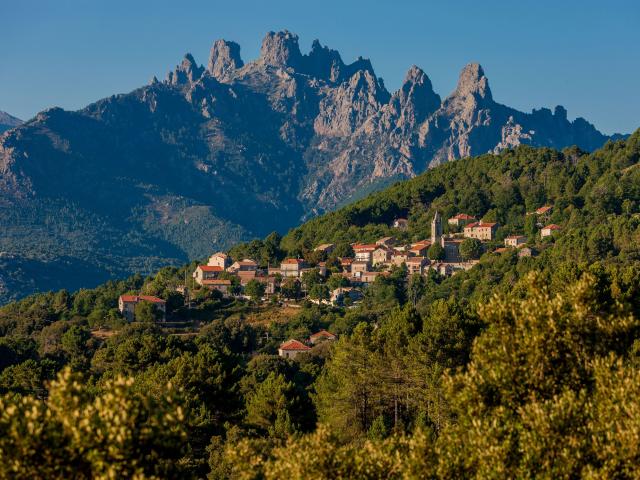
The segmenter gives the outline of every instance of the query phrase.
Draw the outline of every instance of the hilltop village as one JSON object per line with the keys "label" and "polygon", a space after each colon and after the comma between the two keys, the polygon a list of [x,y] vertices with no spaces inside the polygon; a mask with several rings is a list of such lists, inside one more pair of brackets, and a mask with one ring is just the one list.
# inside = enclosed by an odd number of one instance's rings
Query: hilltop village
{"label": "hilltop village", "polygon": [[[190,306],[190,298],[207,291],[220,297],[250,300],[259,303],[269,302],[294,307],[299,301],[350,308],[362,301],[366,289],[381,276],[388,276],[396,269],[405,269],[407,277],[437,275],[446,277],[471,268],[479,262],[479,257],[488,252],[499,254],[515,248],[519,257],[529,257],[537,255],[525,235],[510,235],[505,237],[502,246],[496,246],[496,234],[500,225],[495,222],[485,222],[465,213],[460,213],[447,219],[448,233],[444,233],[442,216],[437,211],[431,222],[431,237],[409,243],[399,242],[395,236],[381,237],[373,243],[351,243],[349,255],[339,256],[335,254],[336,244],[323,242],[314,248],[311,258],[286,258],[278,265],[262,267],[252,258],[233,259],[228,253],[218,252],[211,255],[206,264],[198,264],[192,273],[190,281],[176,289],[185,297],[186,304]],[[128,322],[135,321],[138,307],[153,311],[154,318],[160,322],[167,322],[166,300],[154,296],[129,294],[119,297],[119,311]],[[278,355],[292,358],[321,341],[337,339],[331,332],[321,331],[302,341],[291,338],[280,346]],[[526,214],[537,216],[540,238],[548,237],[562,230],[559,225],[543,223],[552,211],[552,206],[545,206]],[[408,219],[396,218],[391,225],[399,233],[407,231],[410,227]]]}

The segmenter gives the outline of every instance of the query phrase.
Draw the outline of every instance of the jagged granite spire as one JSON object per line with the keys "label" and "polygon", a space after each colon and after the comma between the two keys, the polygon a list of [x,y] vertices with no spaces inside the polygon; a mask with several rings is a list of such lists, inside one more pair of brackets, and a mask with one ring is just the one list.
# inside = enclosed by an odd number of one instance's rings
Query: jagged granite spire
{"label": "jagged granite spire", "polygon": [[207,69],[210,74],[217,78],[221,78],[231,71],[241,68],[244,64],[240,55],[240,47],[237,43],[220,39],[215,41],[211,49]]}
{"label": "jagged granite spire", "polygon": [[193,57],[190,53],[186,53],[180,65],[178,65],[174,71],[169,73],[167,77],[167,81],[169,84],[176,85],[190,84],[198,80],[202,75],[205,69],[201,66],[198,66]]}
{"label": "jagged granite spire", "polygon": [[260,60],[263,64],[279,67],[289,67],[296,68],[302,65],[302,55],[299,48],[298,40],[298,36],[286,30],[279,32],[268,32],[263,40],[261,49]]}
{"label": "jagged granite spire", "polygon": [[458,83],[456,89],[452,95],[461,97],[472,96],[488,100],[492,100],[492,96],[487,77],[485,76],[484,71],[480,64],[476,63],[470,63],[464,67],[460,74]]}
{"label": "jagged granite spire", "polygon": [[403,121],[411,123],[413,125],[421,123],[430,115],[439,108],[441,101],[440,96],[434,92],[432,84],[429,78],[424,71],[415,65],[412,65],[406,74],[401,88],[394,94],[390,103],[392,108],[397,115],[401,116]]}
{"label": "jagged granite spire", "polygon": [[336,82],[342,79],[345,72],[345,65],[341,58],[340,54],[335,50],[330,49],[326,46],[322,46],[317,39],[313,41],[310,53],[305,56],[306,69],[307,73],[317,78],[321,78],[332,82]]}

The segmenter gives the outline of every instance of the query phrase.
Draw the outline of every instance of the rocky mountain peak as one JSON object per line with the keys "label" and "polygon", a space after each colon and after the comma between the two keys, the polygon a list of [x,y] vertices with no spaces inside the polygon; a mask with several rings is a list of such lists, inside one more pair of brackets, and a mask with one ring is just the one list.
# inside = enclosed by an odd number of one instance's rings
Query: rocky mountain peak
{"label": "rocky mountain peak", "polygon": [[554,110],[554,116],[563,121],[567,121],[567,111],[563,106],[559,105],[557,105]]}
{"label": "rocky mountain peak", "polygon": [[464,97],[471,96],[488,100],[492,100],[492,96],[488,81],[480,64],[476,63],[470,63],[465,66],[461,72],[454,96]]}
{"label": "rocky mountain peak", "polygon": [[341,58],[340,54],[335,50],[330,49],[326,46],[322,46],[317,39],[313,41],[311,50],[309,54],[305,56],[307,73],[315,77],[334,82],[341,81],[345,72],[345,65]]}
{"label": "rocky mountain peak", "polygon": [[207,69],[210,74],[217,78],[221,78],[231,71],[241,68],[244,64],[240,55],[240,46],[236,43],[232,41],[227,41],[223,39],[220,39],[215,41],[211,49]]}
{"label": "rocky mountain peak", "polygon": [[204,69],[202,66],[198,66],[193,57],[190,53],[187,53],[180,64],[176,68],[174,71],[169,73],[167,77],[167,83],[174,85],[181,85],[194,83],[196,81],[202,76]]}
{"label": "rocky mountain peak", "polygon": [[299,48],[298,37],[297,35],[285,30],[280,32],[268,32],[264,38],[262,44],[260,57],[260,61],[265,64],[280,67],[289,67],[296,68],[300,66],[302,61],[302,55]]}

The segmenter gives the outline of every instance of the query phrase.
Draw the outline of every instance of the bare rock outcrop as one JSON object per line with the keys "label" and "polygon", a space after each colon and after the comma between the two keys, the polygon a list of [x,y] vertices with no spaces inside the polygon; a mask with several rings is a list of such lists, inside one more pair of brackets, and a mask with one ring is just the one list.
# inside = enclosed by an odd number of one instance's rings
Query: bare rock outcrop
{"label": "bare rock outcrop", "polygon": [[187,53],[180,64],[176,67],[174,71],[169,73],[167,77],[167,82],[172,85],[189,85],[195,82],[202,76],[204,69],[202,66],[198,66],[193,56],[189,53]]}
{"label": "bare rock outcrop", "polygon": [[264,38],[262,44],[260,56],[260,61],[264,64],[283,68],[290,67],[294,69],[301,66],[302,62],[302,56],[298,42],[298,36],[286,30],[279,32],[268,32]]}
{"label": "bare rock outcrop", "polygon": [[234,42],[221,39],[215,41],[211,49],[207,69],[210,74],[219,79],[223,78],[232,72],[240,68],[244,65],[240,55],[240,46]]}

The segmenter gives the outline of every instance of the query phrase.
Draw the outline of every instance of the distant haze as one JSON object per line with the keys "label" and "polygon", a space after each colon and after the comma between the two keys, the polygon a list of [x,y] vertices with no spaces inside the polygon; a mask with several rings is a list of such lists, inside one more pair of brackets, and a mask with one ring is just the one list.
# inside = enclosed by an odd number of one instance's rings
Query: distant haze
{"label": "distant haze", "polygon": [[169,66],[179,62],[185,52],[192,52],[198,63],[206,64],[209,49],[214,39],[223,38],[239,42],[245,62],[257,57],[259,43],[265,31],[287,28],[299,34],[302,51],[307,52],[315,38],[340,51],[347,62],[360,55],[369,56],[376,71],[391,92],[398,88],[409,65],[418,64],[432,79],[435,90],[445,95],[453,90],[461,67],[471,61],[481,62],[491,80],[493,90],[500,95],[494,100],[525,111],[544,106],[565,105],[571,118],[586,117],[605,133],[629,133],[638,127],[640,58],[635,51],[639,42],[640,4],[634,1],[528,2],[442,2],[404,1],[398,5],[356,1],[333,1],[306,3],[290,1],[218,2],[214,1],[174,2],[129,1],[91,2],[76,0],[53,2],[25,0],[6,3],[0,10],[3,18],[0,78],[0,109],[25,120],[47,107],[56,106],[74,110],[115,92],[127,92],[148,82],[153,75],[164,78]]}

